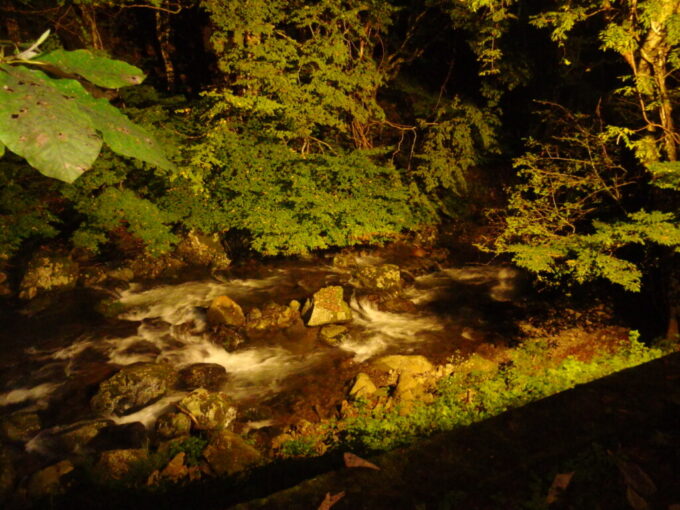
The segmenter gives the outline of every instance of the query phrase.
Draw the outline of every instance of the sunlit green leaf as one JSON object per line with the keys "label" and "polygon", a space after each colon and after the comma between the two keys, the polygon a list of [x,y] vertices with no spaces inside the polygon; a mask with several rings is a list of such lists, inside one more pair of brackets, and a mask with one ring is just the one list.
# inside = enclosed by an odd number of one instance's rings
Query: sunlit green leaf
{"label": "sunlit green leaf", "polygon": [[96,55],[87,50],[66,51],[61,49],[42,56],[36,60],[54,65],[64,71],[78,75],[99,86],[113,89],[127,86],[140,84],[146,77],[140,69],[125,62]]}
{"label": "sunlit green leaf", "polygon": [[53,86],[53,80],[40,71],[4,65],[0,65],[0,141],[10,150],[23,157],[44,175],[68,182],[72,182],[91,166],[99,154],[102,142],[97,135],[90,117],[82,111],[71,97],[66,96]]}

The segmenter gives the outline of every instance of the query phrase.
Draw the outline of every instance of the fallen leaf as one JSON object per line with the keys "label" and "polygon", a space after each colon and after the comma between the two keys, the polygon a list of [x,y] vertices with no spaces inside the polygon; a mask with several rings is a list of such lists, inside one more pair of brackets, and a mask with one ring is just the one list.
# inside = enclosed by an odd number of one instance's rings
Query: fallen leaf
{"label": "fallen leaf", "polygon": [[548,505],[553,504],[568,487],[575,472],[565,473],[557,474],[554,479],[549,489],[548,494],[546,498],[546,502]]}
{"label": "fallen leaf", "polygon": [[376,470],[380,470],[380,468],[374,464],[361,458],[356,455],[349,452],[345,452],[343,456],[345,465],[348,468],[355,468],[362,467],[371,469]]}
{"label": "fallen leaf", "polygon": [[329,510],[336,503],[345,496],[345,491],[341,492],[331,496],[331,493],[326,493],[326,495],[320,506],[319,505],[318,510]]}
{"label": "fallen leaf", "polygon": [[640,466],[632,462],[616,459],[616,464],[624,479],[626,486],[632,489],[637,493],[645,496],[649,496],[655,493],[657,489],[651,478],[644,472]]}
{"label": "fallen leaf", "polygon": [[650,507],[646,500],[641,496],[633,489],[628,485],[626,493],[626,497],[631,507],[635,510],[649,510]]}

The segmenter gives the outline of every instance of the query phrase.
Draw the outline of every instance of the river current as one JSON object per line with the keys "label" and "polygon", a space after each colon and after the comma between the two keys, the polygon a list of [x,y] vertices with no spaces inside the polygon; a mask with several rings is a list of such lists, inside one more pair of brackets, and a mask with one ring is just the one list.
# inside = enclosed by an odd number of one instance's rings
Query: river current
{"label": "river current", "polygon": [[[268,426],[295,407],[294,400],[306,399],[317,387],[378,356],[386,354],[422,354],[439,364],[456,352],[472,352],[481,344],[495,342],[502,338],[504,317],[512,312],[518,293],[519,273],[505,266],[475,265],[443,268],[414,276],[404,271],[406,283],[402,297],[411,307],[401,312],[381,310],[369,293],[357,288],[350,270],[319,262],[308,261],[260,267],[254,277],[245,277],[237,272],[227,277],[171,283],[133,284],[114,293],[119,311],[117,316],[76,335],[63,334],[56,342],[22,342],[0,377],[0,415],[24,409],[44,413],[47,430],[92,417],[88,403],[99,382],[115,372],[120,367],[140,362],[168,363],[178,370],[195,363],[216,363],[226,368],[228,378],[222,390],[233,399],[237,408],[259,408],[252,426]],[[354,318],[348,325],[348,333],[338,345],[331,347],[318,340],[318,328],[310,328],[297,336],[275,333],[247,341],[235,351],[229,352],[212,340],[206,328],[206,308],[216,296],[227,295],[242,306],[244,311],[273,302],[287,304],[294,299],[302,302],[325,285],[342,285]],[[159,415],[186,393],[177,391],[137,412],[120,417],[109,417],[119,423],[140,422],[149,427]],[[382,263],[377,256],[355,258],[354,268]],[[40,433],[24,446],[29,450],[41,451]],[[33,340],[40,337],[41,331],[34,331]]]}

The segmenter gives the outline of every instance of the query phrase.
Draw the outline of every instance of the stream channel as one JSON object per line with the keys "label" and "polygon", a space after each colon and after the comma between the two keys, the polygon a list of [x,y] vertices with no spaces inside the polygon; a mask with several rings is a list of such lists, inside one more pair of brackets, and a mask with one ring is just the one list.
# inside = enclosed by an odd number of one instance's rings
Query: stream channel
{"label": "stream channel", "polygon": [[[208,275],[187,281],[132,283],[125,288],[107,291],[117,303],[115,317],[92,316],[78,324],[78,306],[92,308],[94,299],[88,294],[68,306],[66,294],[49,321],[21,316],[16,327],[1,332],[8,335],[0,365],[0,418],[22,412],[39,416],[39,425],[14,448],[24,456],[24,474],[64,456],[52,451],[50,440],[71,424],[98,418],[89,404],[100,383],[124,366],[140,362],[166,363],[178,370],[196,363],[214,363],[226,368],[227,377],[221,390],[231,398],[237,410],[236,430],[271,429],[271,436],[302,417],[328,417],[345,397],[348,384],[366,362],[386,354],[422,354],[435,364],[443,364],[455,353],[468,353],[505,340],[517,316],[520,274],[508,267],[495,265],[457,265],[427,263],[425,259],[390,256],[384,252],[354,254],[341,265],[329,258],[277,262],[235,269],[217,279]],[[206,324],[206,309],[215,297],[227,295],[241,306],[245,313],[272,302],[286,306],[293,300],[303,303],[323,286],[341,285],[353,316],[342,339],[333,347],[319,339],[319,329],[300,325],[254,335],[230,353],[213,339]],[[362,267],[394,263],[401,267],[402,283],[398,307],[382,306],[374,291],[361,287],[354,276]],[[188,393],[177,389],[148,406],[125,415],[104,417],[120,424],[142,423],[152,434],[155,419]],[[77,310],[71,314],[57,310],[59,306]]]}

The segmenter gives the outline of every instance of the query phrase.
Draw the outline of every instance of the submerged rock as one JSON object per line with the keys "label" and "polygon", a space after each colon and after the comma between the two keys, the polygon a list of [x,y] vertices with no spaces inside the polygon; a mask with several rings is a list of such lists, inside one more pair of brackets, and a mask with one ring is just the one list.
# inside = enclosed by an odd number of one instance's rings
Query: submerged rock
{"label": "submerged rock", "polygon": [[40,293],[47,291],[70,289],[75,287],[77,283],[79,274],[79,265],[68,256],[50,253],[44,250],[41,250],[33,256],[29,263],[20,285],[19,298],[26,300],[30,300]]}
{"label": "submerged rock", "polygon": [[206,318],[208,323],[212,326],[222,326],[222,325],[239,327],[245,325],[245,316],[241,308],[237,303],[227,296],[217,296],[211,303],[207,311]]}
{"label": "submerged rock", "polygon": [[400,289],[402,285],[400,270],[398,266],[391,264],[382,264],[375,266],[366,266],[361,268],[355,275],[361,287],[369,290],[382,291],[394,291]]}
{"label": "submerged rock", "polygon": [[187,390],[193,390],[199,388],[203,388],[214,391],[218,390],[223,386],[227,379],[227,373],[225,368],[219,364],[211,363],[195,363],[183,369],[179,372],[180,385]]}
{"label": "submerged rock", "polygon": [[176,375],[172,369],[165,365],[153,363],[140,363],[125,367],[112,377],[101,383],[98,392],[91,400],[91,406],[96,413],[123,415],[140,409],[162,397],[175,384]]}
{"label": "submerged rock", "polygon": [[179,409],[190,417],[194,427],[198,430],[213,430],[227,428],[236,417],[236,409],[232,406],[230,401],[226,394],[219,392],[210,392],[204,389],[197,389],[181,400],[177,405]]}
{"label": "submerged rock", "polygon": [[343,289],[339,286],[328,286],[317,291],[313,296],[311,300],[303,310],[303,315],[308,315],[307,326],[323,326],[321,325],[349,322],[352,318],[352,312],[349,306],[343,299]]}
{"label": "submerged rock", "polygon": [[249,468],[259,463],[261,459],[261,455],[256,449],[249,445],[238,435],[225,430],[221,430],[211,434],[209,443],[203,451],[203,456],[214,473],[219,476],[229,476]]}

